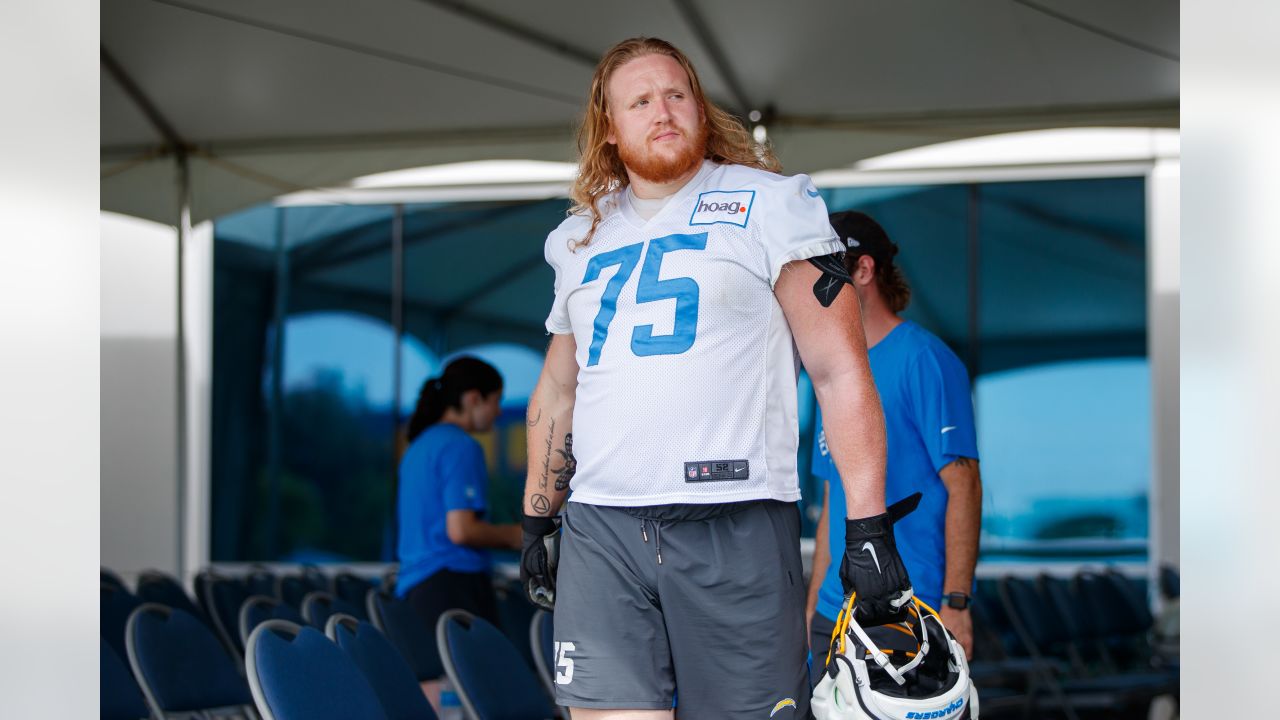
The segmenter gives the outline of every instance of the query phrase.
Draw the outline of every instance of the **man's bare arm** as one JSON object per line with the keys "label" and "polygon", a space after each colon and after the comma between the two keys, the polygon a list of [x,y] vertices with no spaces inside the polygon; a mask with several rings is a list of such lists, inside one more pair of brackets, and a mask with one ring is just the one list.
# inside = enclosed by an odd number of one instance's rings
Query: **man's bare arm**
{"label": "man's bare arm", "polygon": [[572,334],[557,334],[552,337],[540,377],[529,403],[527,418],[528,469],[523,504],[524,514],[532,516],[554,516],[564,500],[576,467],[572,446],[572,418],[575,399],[578,367],[575,355],[576,343]]}
{"label": "man's bare arm", "polygon": [[[945,568],[943,593],[958,592],[970,594],[978,554],[981,519],[981,482],[977,460],[961,457],[941,468],[939,474],[948,492],[948,498],[945,516]],[[972,613],[965,610],[956,610],[944,604],[940,611],[944,623],[961,645],[968,657],[972,658],[974,647]]]}
{"label": "man's bare arm", "polygon": [[956,592],[970,593],[978,554],[981,523],[982,489],[978,461],[970,458],[960,457],[943,467],[939,473],[948,495],[945,517],[945,571],[943,593]]}
{"label": "man's bare arm", "polygon": [[811,378],[823,416],[828,446],[844,486],[849,520],[883,514],[886,510],[884,491],[886,445],[883,415],[869,365],[859,303],[853,288],[848,286],[820,300],[816,293],[826,275],[817,266],[806,261],[795,261],[785,266],[775,286],[775,293],[790,326],[803,363]]}
{"label": "man's bare arm", "polygon": [[519,524],[492,524],[480,519],[475,510],[460,509],[449,511],[446,516],[446,533],[452,543],[472,547],[519,549],[521,545],[521,532]]}
{"label": "man's bare arm", "polygon": [[831,561],[829,544],[830,488],[830,482],[823,482],[824,494],[822,509],[815,533],[815,545],[812,563],[812,567],[805,613],[806,627],[808,627],[812,616],[816,609],[820,589]]}

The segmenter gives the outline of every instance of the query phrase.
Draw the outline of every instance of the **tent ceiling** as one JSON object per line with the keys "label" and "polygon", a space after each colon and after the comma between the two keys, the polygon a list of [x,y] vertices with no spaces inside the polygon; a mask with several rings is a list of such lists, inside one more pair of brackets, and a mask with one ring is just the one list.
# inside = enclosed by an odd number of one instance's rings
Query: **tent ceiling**
{"label": "tent ceiling", "polygon": [[171,223],[177,214],[173,147],[139,108],[140,95],[173,130],[191,159],[194,220],[206,219],[292,190],[340,183],[358,175],[413,166],[493,158],[573,160],[573,132],[596,55],[621,38],[645,33],[669,39],[690,54],[712,96],[732,111],[765,110],[771,138],[788,171],[814,171],[905,148],[1002,131],[1073,125],[1177,125],[1178,79],[1178,6],[1175,0],[1102,1],[1017,0],[958,3],[908,0],[892,3],[833,0],[797,4],[755,0],[669,0],[651,3],[553,0],[527,4],[494,0],[317,0],[265,3],[248,0],[103,0],[102,49],[120,71],[104,69],[101,87],[102,205],[108,209]]}

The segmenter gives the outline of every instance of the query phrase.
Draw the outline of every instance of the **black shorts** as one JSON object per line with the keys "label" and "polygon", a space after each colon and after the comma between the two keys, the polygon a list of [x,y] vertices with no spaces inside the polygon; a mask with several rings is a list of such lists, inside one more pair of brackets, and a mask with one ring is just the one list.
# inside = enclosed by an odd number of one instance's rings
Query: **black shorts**
{"label": "black shorts", "polygon": [[453,571],[445,569],[435,573],[412,587],[405,597],[423,621],[428,632],[434,639],[438,618],[449,609],[463,609],[500,627],[495,594],[489,572],[474,573]]}
{"label": "black shorts", "polygon": [[568,502],[565,511],[554,620],[556,698],[559,705],[584,708],[669,709],[674,703],[683,718],[738,718],[791,720],[808,717],[809,693],[803,611],[806,598],[799,547],[799,513],[795,504],[764,500],[709,506],[685,505],[644,508],[616,508]]}

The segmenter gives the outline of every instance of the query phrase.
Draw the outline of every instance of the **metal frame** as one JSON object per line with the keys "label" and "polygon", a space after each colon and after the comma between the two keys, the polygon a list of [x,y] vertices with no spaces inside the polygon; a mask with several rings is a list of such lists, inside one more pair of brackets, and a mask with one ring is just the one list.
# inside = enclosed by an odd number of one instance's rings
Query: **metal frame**
{"label": "metal frame", "polygon": [[435,630],[438,652],[447,677],[451,683],[462,704],[464,712],[468,720],[483,720],[478,713],[469,693],[461,683],[458,671],[453,661],[449,648],[447,629],[450,622],[457,621],[464,624],[468,627],[475,621],[475,616],[467,611],[459,609],[452,609],[444,612],[437,621]]}
{"label": "metal frame", "polygon": [[358,626],[361,621],[353,616],[342,613],[334,613],[326,622],[324,629],[324,633],[329,639],[337,644],[337,634],[339,626],[347,628],[353,634],[357,631]]}
{"label": "metal frame", "polygon": [[164,140],[163,152],[172,152],[176,163],[178,192],[176,256],[175,401],[176,505],[176,566],[179,577],[185,577],[186,547],[185,519],[189,500],[186,487],[188,426],[187,409],[187,363],[185,338],[184,267],[185,247],[191,235],[191,178],[189,160],[190,144],[184,140],[171,123],[106,48],[100,46],[100,61],[105,70],[112,76]]}
{"label": "metal frame", "polygon": [[216,601],[214,588],[217,583],[227,581],[227,578],[214,575],[209,577],[203,588],[206,612],[210,615],[209,619],[212,624],[219,639],[232,657],[240,656],[242,651],[237,646],[235,640],[231,634],[234,630],[225,627]]}
{"label": "metal frame", "polygon": [[276,716],[272,713],[262,686],[259,677],[255,653],[257,643],[264,632],[278,631],[289,634],[294,638],[301,630],[301,626],[285,620],[273,619],[264,622],[257,626],[249,637],[246,647],[245,661],[246,673],[254,703],[262,720],[276,720]]}
{"label": "metal frame", "polygon": [[242,604],[237,615],[237,629],[242,644],[246,649],[245,651],[247,655],[248,640],[256,626],[249,628],[249,611],[256,606],[265,606],[274,608],[284,604],[280,599],[261,595],[254,595],[245,600]]}
{"label": "metal frame", "polygon": [[203,709],[198,711],[173,713],[166,712],[160,705],[150,685],[150,680],[141,667],[134,635],[134,630],[139,618],[145,613],[156,613],[169,619],[175,610],[159,603],[144,603],[136,608],[130,615],[126,625],[125,640],[129,666],[143,694],[152,716],[156,720],[210,720],[214,718],[227,717],[248,718],[252,720],[260,720],[255,709],[248,706],[233,706]]}
{"label": "metal frame", "polygon": [[555,690],[554,669],[547,666],[542,650],[542,624],[553,622],[553,613],[539,608],[535,613],[530,623],[530,648],[537,674],[550,696],[553,705],[557,707],[562,717],[566,719],[570,717],[569,707],[556,704]]}
{"label": "metal frame", "polygon": [[[337,597],[329,591],[323,591],[315,590],[306,594],[303,598],[300,604],[300,613],[307,624],[318,629],[323,629],[325,625],[317,623],[312,610],[317,604],[323,604],[331,610]],[[331,612],[330,616],[336,613]]]}
{"label": "metal frame", "polygon": [[377,598],[381,591],[379,587],[373,587],[367,591],[365,600],[366,604],[366,611],[369,617],[370,623],[381,632],[389,637],[381,607],[377,601]]}

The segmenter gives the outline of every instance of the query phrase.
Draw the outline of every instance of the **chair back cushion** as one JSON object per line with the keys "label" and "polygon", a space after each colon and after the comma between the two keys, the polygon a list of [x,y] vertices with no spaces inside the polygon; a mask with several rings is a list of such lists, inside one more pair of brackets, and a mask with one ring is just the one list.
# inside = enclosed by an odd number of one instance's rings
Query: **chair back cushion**
{"label": "chair back cushion", "polygon": [[302,627],[283,621],[274,620],[261,624],[250,637],[246,658],[255,702],[264,716],[282,720],[386,720],[386,716],[375,692],[361,671],[345,653],[314,628]]}
{"label": "chair back cushion", "polygon": [[139,720],[148,716],[149,712],[142,694],[131,672],[105,639],[100,639],[100,720]]}
{"label": "chair back cushion", "polygon": [[547,697],[531,669],[514,646],[496,627],[484,620],[459,610],[451,610],[442,615],[437,626],[438,640],[448,675],[457,687],[464,704],[470,706],[478,717],[488,720],[532,720],[552,717],[554,712]]}
{"label": "chair back cushion", "polygon": [[145,573],[138,580],[137,595],[142,601],[162,604],[188,613],[203,620],[203,613],[197,606],[178,582],[173,578],[163,573],[154,571]]}
{"label": "chair back cushion", "polygon": [[144,604],[130,616],[127,635],[130,661],[135,675],[157,705],[166,712],[183,712],[250,704],[252,700],[248,688],[235,663],[209,628],[204,623],[187,613],[155,604]]}
{"label": "chair back cushion", "polygon": [[409,603],[385,593],[377,592],[372,595],[370,604],[375,615],[375,621],[386,636],[407,660],[418,681],[435,680],[442,676],[444,672],[435,638]]}
{"label": "chair back cushion", "polygon": [[[361,670],[376,692],[389,720],[434,720],[436,716],[422,691],[412,670],[405,659],[386,637],[368,622],[356,621],[348,616],[347,622],[329,623],[329,634],[339,648],[349,656]],[[336,615],[336,619],[343,619],[343,615]]]}

